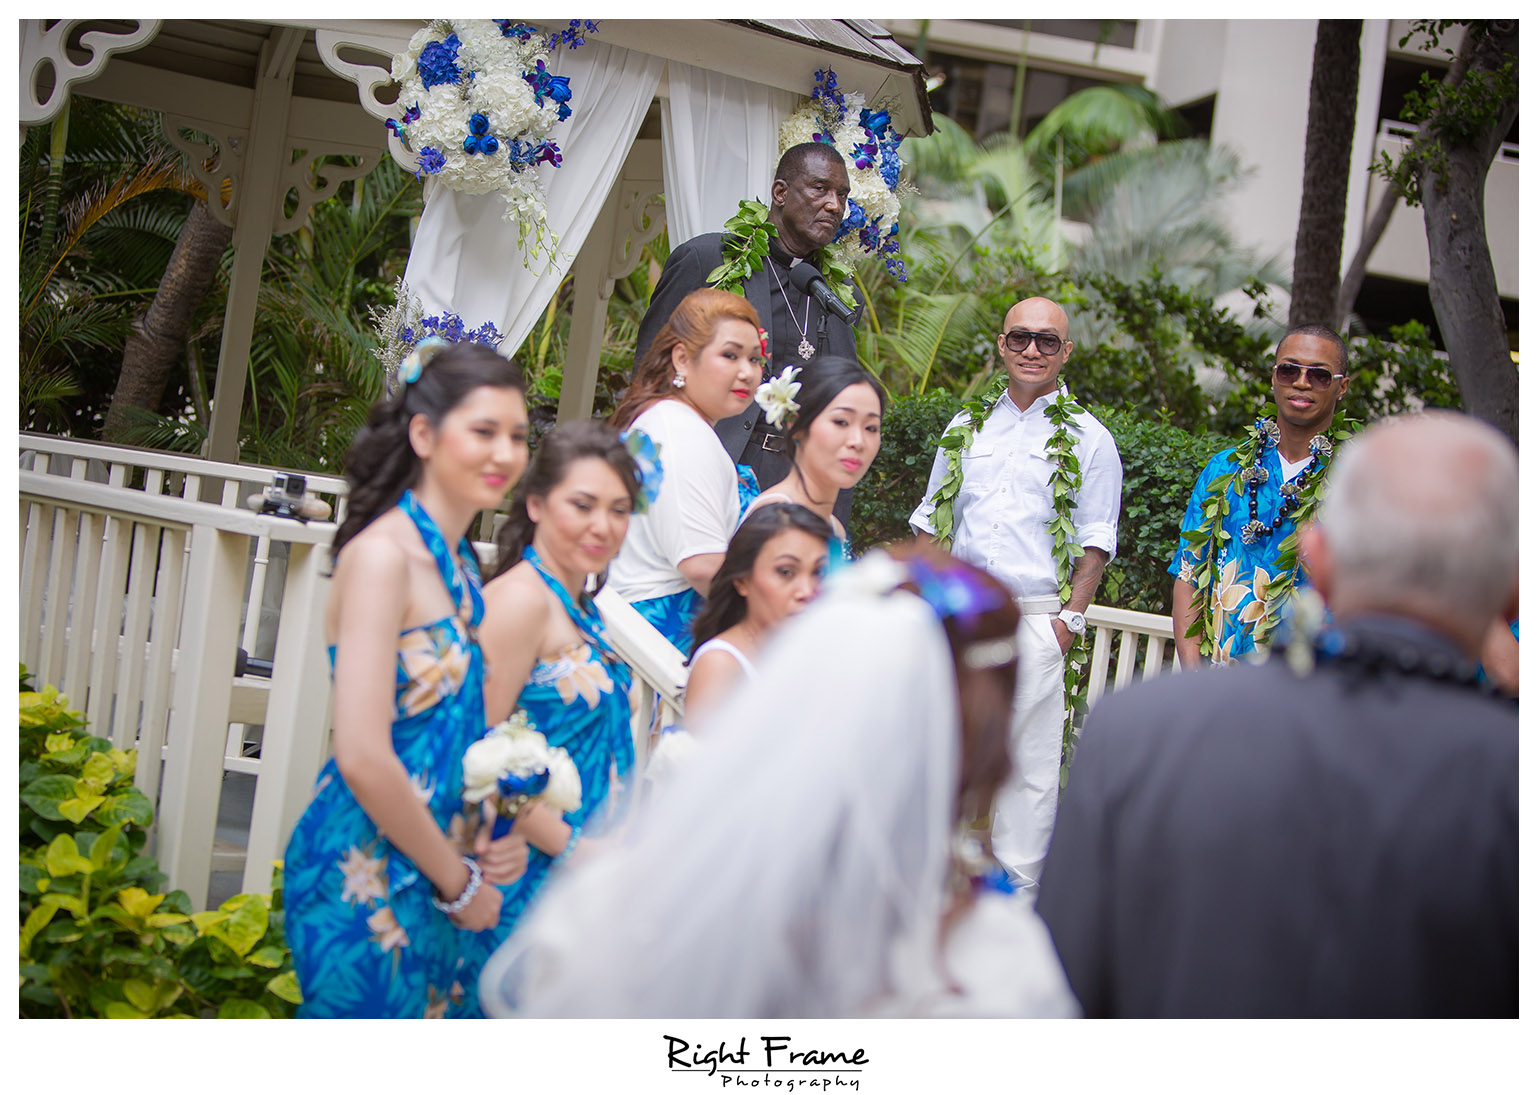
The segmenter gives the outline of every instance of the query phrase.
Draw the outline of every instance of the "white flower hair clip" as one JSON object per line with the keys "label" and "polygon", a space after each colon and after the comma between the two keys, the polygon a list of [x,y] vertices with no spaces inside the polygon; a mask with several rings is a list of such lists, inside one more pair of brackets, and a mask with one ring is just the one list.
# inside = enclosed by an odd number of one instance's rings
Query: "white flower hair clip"
{"label": "white flower hair clip", "polygon": [[800,409],[795,399],[802,385],[795,380],[801,371],[799,367],[787,366],[778,376],[760,385],[755,392],[755,401],[764,410],[766,419],[773,427],[780,428]]}

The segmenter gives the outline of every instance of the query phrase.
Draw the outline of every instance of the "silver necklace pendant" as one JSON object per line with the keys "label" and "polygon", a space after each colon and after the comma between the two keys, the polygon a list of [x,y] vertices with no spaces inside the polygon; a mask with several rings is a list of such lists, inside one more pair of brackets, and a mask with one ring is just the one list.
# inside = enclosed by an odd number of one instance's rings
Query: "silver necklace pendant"
{"label": "silver necklace pendant", "polygon": [[798,346],[798,353],[803,360],[809,360],[814,356],[815,350],[814,346],[803,336]]}

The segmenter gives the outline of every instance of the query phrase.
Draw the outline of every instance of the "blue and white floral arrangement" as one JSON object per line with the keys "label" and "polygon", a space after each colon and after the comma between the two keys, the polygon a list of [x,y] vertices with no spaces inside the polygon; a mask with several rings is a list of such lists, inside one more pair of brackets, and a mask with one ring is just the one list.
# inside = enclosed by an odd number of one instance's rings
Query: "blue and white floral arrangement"
{"label": "blue and white floral arrangement", "polygon": [[548,66],[553,52],[562,45],[573,49],[598,28],[594,21],[573,20],[565,30],[550,34],[514,20],[436,20],[413,35],[405,51],[394,58],[391,74],[400,87],[396,114],[385,125],[416,158],[418,176],[433,176],[452,189],[471,194],[500,193],[506,201],[505,219],[517,224],[525,265],[542,254],[554,255],[557,238],[546,222],[545,191],[534,168],[543,162],[559,168],[562,153],[550,136],[554,126],[572,116],[572,91],[567,78],[554,75]]}
{"label": "blue and white floral arrangement", "polygon": [[384,368],[387,390],[391,389],[402,363],[424,338],[435,337],[450,342],[474,341],[497,350],[504,336],[490,320],[476,328],[468,328],[456,313],[426,314],[421,300],[409,290],[402,279],[397,279],[394,304],[388,308],[375,308],[370,310],[379,344],[372,351]]}
{"label": "blue and white floral arrangement", "polygon": [[861,255],[885,255],[888,271],[899,280],[906,281],[906,271],[899,252],[898,229],[901,196],[913,189],[900,179],[901,161],[897,150],[903,138],[892,125],[888,110],[867,110],[862,92],[840,92],[834,70],[818,70],[810,102],[790,115],[781,125],[779,136],[781,152],[801,142],[831,143],[843,156],[851,185],[844,222],[829,249],[844,266],[852,266]]}

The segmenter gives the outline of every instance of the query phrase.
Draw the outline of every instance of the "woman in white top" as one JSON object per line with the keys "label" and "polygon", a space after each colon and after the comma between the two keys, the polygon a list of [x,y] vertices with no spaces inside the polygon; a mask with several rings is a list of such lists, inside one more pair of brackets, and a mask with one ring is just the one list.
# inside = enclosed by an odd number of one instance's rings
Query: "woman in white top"
{"label": "woman in white top", "polygon": [[656,337],[609,421],[622,430],[643,432],[656,446],[662,473],[660,492],[643,514],[636,514],[607,582],[682,652],[688,653],[690,630],[741,514],[736,469],[712,427],[716,421],[743,412],[763,376],[763,343],[756,312],[744,298],[720,290],[702,289],[685,296]]}
{"label": "woman in white top", "polygon": [[874,552],[833,578],[814,604],[787,624],[760,661],[759,675],[712,712],[695,755],[622,848],[596,855],[553,883],[529,918],[487,966],[479,987],[487,1014],[539,1017],[810,1018],[884,1015],[1069,1016],[1078,1012],[1045,926],[1026,903],[995,888],[993,870],[958,843],[1007,777],[1017,611],[1008,592],[987,574],[933,548]]}
{"label": "woman in white top", "polygon": [[785,433],[792,446],[792,471],[785,479],[767,487],[752,506],[788,501],[809,508],[829,522],[834,535],[830,543],[830,569],[849,561],[847,532],[832,514],[839,490],[852,488],[862,480],[880,449],[885,394],[876,378],[850,358],[822,357],[796,370],[787,369],[778,380],[761,386],[757,398],[776,426],[789,422]]}
{"label": "woman in white top", "polygon": [[704,712],[715,706],[741,680],[755,676],[753,664],[767,637],[788,617],[800,612],[817,593],[827,565],[830,530],[826,521],[802,506],[780,502],[754,508],[734,535],[693,630],[694,644],[685,699],[686,721],[696,725]]}

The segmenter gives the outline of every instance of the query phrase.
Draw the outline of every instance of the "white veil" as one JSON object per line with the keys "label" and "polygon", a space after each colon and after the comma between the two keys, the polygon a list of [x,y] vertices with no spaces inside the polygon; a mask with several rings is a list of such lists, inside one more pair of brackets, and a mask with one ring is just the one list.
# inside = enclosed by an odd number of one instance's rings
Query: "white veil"
{"label": "white veil", "polygon": [[959,747],[957,695],[949,648],[934,611],[911,593],[883,596],[830,588],[816,604],[785,626],[766,652],[758,679],[741,689],[700,727],[701,747],[645,814],[628,841],[553,881],[524,924],[487,965],[480,992],[487,1014],[539,1017],[813,1018],[857,1015],[884,999],[921,999],[946,990],[939,955],[939,930],[947,880]]}

